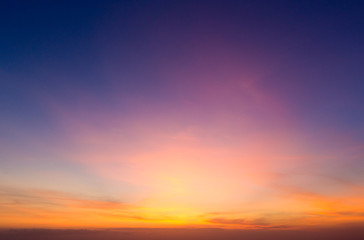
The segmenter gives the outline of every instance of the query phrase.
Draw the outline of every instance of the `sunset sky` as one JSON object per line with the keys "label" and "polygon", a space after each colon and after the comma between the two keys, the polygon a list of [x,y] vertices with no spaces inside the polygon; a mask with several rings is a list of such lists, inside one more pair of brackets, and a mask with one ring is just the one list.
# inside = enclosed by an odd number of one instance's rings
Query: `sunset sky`
{"label": "sunset sky", "polygon": [[0,228],[170,228],[295,229],[362,225],[364,221],[364,1],[158,1],[5,1],[0,6]]}

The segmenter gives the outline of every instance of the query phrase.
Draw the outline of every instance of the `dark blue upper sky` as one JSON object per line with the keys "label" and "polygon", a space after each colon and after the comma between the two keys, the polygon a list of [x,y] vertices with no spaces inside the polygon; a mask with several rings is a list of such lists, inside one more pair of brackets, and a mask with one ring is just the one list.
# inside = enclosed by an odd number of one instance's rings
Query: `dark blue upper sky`
{"label": "dark blue upper sky", "polygon": [[[1,48],[0,62],[1,100],[0,106],[4,123],[17,121],[19,125],[47,126],[51,121],[37,99],[42,94],[56,95],[59,101],[76,101],[81,92],[109,106],[115,101],[111,98],[116,83],[124,94],[138,94],[155,98],[162,97],[169,85],[161,81],[155,70],[155,63],[169,63],[182,71],[190,68],[197,55],[201,61],[220,58],[218,51],[238,56],[242,68],[269,68],[269,72],[260,83],[262,88],[278,96],[285,102],[303,125],[308,121],[307,128],[329,126],[352,132],[359,132],[363,136],[364,111],[362,105],[364,99],[363,40],[364,32],[363,1],[30,1],[2,1],[0,10]],[[106,72],[110,72],[121,77],[116,80]]]}

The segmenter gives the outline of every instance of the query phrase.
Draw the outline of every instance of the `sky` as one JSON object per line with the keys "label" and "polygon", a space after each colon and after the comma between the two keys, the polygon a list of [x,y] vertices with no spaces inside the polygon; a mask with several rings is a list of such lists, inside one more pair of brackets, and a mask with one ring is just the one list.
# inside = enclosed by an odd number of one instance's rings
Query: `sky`
{"label": "sky", "polygon": [[363,1],[144,1],[5,1],[0,2],[0,228],[182,228],[269,229],[302,229],[322,227],[357,226],[364,223],[364,28]]}

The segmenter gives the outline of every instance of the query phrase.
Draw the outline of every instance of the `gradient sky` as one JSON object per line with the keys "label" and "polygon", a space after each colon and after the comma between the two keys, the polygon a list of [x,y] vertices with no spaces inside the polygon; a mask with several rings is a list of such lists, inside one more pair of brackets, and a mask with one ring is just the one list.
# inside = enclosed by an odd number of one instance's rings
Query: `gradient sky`
{"label": "gradient sky", "polygon": [[0,228],[155,227],[205,227],[259,229],[346,226],[364,224],[364,1],[247,1],[2,1],[0,8],[0,224]]}

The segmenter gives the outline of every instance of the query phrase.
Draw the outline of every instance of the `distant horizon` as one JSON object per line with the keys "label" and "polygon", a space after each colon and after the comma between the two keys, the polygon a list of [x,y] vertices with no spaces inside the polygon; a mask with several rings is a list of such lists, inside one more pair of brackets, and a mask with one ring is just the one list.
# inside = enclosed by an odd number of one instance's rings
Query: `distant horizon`
{"label": "distant horizon", "polygon": [[111,240],[116,239],[185,239],[185,238],[198,240],[211,239],[239,239],[243,238],[252,239],[273,239],[290,239],[294,238],[300,240],[305,240],[319,238],[325,238],[334,240],[339,239],[353,239],[351,240],[361,239],[364,235],[364,230],[362,226],[354,228],[352,227],[340,229],[335,229],[329,228],[312,230],[308,231],[302,230],[297,230],[247,229],[220,229],[216,228],[208,229],[177,229],[165,228],[155,229],[157,228],[141,229],[132,228],[97,230],[77,229],[60,230],[52,229],[26,229],[0,230],[0,239],[8,239],[6,240],[21,239],[62,239],[66,238],[71,240],[84,239],[92,240],[95,239],[102,239],[106,238]]}

